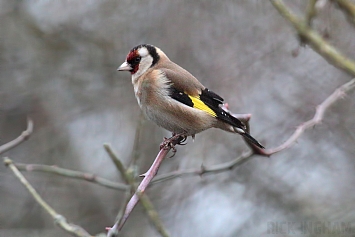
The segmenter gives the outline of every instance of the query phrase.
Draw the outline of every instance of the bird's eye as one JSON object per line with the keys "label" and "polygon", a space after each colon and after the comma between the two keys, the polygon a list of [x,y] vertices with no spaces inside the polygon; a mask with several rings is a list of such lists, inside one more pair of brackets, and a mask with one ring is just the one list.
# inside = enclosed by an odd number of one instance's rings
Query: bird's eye
{"label": "bird's eye", "polygon": [[139,57],[136,57],[135,60],[136,63],[139,63],[141,59],[140,55]]}

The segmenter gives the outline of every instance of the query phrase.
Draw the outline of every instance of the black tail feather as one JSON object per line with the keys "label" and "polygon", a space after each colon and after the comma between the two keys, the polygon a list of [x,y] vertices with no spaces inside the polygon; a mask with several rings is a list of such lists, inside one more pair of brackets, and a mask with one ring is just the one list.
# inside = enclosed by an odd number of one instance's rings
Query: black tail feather
{"label": "black tail feather", "polygon": [[249,134],[245,132],[246,133],[240,133],[241,136],[242,134],[242,136],[253,144],[262,149],[265,149],[265,147],[261,145],[258,141]]}

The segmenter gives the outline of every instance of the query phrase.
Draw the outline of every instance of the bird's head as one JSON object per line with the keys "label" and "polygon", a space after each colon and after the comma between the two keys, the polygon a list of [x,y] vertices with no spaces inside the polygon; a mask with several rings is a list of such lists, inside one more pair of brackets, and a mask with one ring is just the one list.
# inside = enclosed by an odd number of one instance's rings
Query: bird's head
{"label": "bird's head", "polygon": [[125,62],[116,70],[121,71],[128,71],[133,75],[138,77],[139,76],[146,72],[147,70],[155,65],[159,62],[162,52],[160,49],[152,45],[145,44],[141,44],[131,49],[127,56]]}

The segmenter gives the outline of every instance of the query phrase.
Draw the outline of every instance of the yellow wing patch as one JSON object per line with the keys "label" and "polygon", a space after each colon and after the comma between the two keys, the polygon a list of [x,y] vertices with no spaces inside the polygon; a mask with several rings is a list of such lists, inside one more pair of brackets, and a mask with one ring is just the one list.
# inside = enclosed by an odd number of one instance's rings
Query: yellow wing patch
{"label": "yellow wing patch", "polygon": [[217,117],[216,113],[202,101],[201,101],[199,96],[192,96],[188,95],[191,100],[193,104],[193,108],[196,108],[206,112],[212,116],[215,117]]}

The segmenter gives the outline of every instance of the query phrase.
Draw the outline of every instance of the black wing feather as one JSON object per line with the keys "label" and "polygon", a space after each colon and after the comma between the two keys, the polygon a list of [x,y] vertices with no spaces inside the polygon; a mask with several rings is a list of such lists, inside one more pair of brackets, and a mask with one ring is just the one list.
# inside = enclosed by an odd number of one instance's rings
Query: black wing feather
{"label": "black wing feather", "polygon": [[193,103],[190,97],[185,93],[178,90],[172,86],[170,88],[170,97],[188,106],[193,107]]}
{"label": "black wing feather", "polygon": [[224,99],[217,94],[211,91],[206,88],[202,92],[200,96],[201,101],[202,101],[212,109],[216,114],[218,119],[231,125],[234,127],[245,129],[245,125],[238,119],[233,116],[228,112],[221,108],[220,105],[223,104]]}
{"label": "black wing feather", "polygon": [[[201,94],[200,95],[200,100],[202,101],[211,109],[216,113],[218,119],[231,125],[234,127],[240,128],[244,130],[245,129],[245,125],[238,119],[233,116],[228,112],[223,109],[222,109],[220,105],[223,104],[224,99],[215,93],[211,91],[206,88],[206,89],[202,90]],[[190,97],[185,93],[176,89],[175,87],[171,86],[170,89],[170,96],[174,99],[188,106],[193,107],[193,103]]]}
{"label": "black wing feather", "polygon": [[[237,128],[241,128],[241,129],[245,130],[245,125],[238,119],[233,116],[228,112],[223,109],[220,105],[223,104],[223,98],[211,91],[207,89],[203,90],[200,96],[200,100],[202,101],[211,109],[216,113],[218,119]],[[183,92],[178,90],[172,86],[170,88],[170,97],[188,106],[193,107],[193,103],[191,99],[187,94]],[[242,136],[258,147],[264,149],[264,148],[257,140],[247,133],[241,133]]]}

